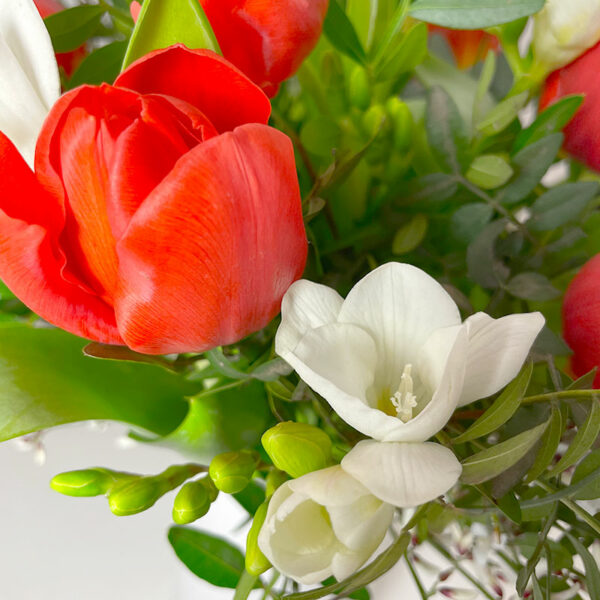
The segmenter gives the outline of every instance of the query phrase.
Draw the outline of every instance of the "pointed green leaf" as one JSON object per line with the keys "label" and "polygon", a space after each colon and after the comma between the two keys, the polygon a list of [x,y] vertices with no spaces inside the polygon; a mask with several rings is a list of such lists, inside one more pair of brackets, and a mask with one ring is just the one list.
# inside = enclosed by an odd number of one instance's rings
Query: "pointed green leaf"
{"label": "pointed green leaf", "polygon": [[530,92],[526,91],[514,96],[510,96],[494,107],[476,126],[478,131],[485,136],[491,136],[503,131],[513,121],[517,118],[520,110],[524,107],[528,100]]}
{"label": "pointed green leaf", "polygon": [[533,464],[528,473],[526,480],[528,482],[533,481],[542,475],[551,463],[554,457],[564,431],[566,424],[563,419],[559,406],[553,405],[549,425],[543,436],[538,453]]}
{"label": "pointed green leaf", "polygon": [[571,496],[574,500],[594,500],[600,498],[600,448],[593,451],[582,460],[577,467],[570,483],[570,487],[576,485],[592,474],[596,475],[593,481]]}
{"label": "pointed green leaf", "polygon": [[463,461],[463,471],[460,480],[468,484],[474,484],[481,483],[495,477],[519,461],[535,444],[547,427],[548,423],[543,423],[531,429],[509,439],[479,452]]}
{"label": "pointed green leaf", "polygon": [[586,587],[590,600],[600,600],[600,568],[596,561],[592,555],[575,536],[571,535],[569,532],[565,532],[565,534],[571,542],[577,553],[581,558],[585,568],[585,581]]}
{"label": "pointed green leaf", "polygon": [[44,21],[52,40],[53,47],[56,52],[69,52],[75,50],[93,36],[100,24],[101,19],[106,10],[103,6],[93,5],[83,5],[60,11],[49,16]]}
{"label": "pointed green leaf", "polygon": [[517,298],[541,302],[555,299],[561,295],[560,290],[553,286],[549,279],[540,273],[536,272],[525,272],[517,275],[508,281],[505,288],[509,293]]}
{"label": "pointed green leaf", "polygon": [[591,409],[585,421],[578,429],[577,433],[571,442],[565,453],[559,461],[549,472],[546,476],[551,477],[556,475],[578,462],[591,447],[598,437],[600,433],[600,400],[594,399],[591,404]]}
{"label": "pointed green leaf", "polygon": [[127,41],[116,41],[95,50],[86,56],[71,78],[68,82],[69,90],[84,84],[99,85],[104,82],[112,84],[118,75],[122,64],[127,45]]}
{"label": "pointed green leaf", "polygon": [[495,431],[512,417],[518,408],[525,394],[530,381],[533,370],[533,363],[528,363],[523,368],[519,374],[506,388],[485,413],[470,426],[465,432],[453,439],[454,444],[462,443],[485,436]]}
{"label": "pointed green leaf", "polygon": [[327,14],[323,26],[323,31],[333,46],[338,50],[353,60],[361,64],[365,64],[366,60],[366,54],[364,49],[353,26],[345,12],[337,0],[330,0]]}
{"label": "pointed green leaf", "polygon": [[130,40],[122,67],[124,69],[136,60],[154,50],[165,48],[175,44],[180,43],[192,49],[203,48],[215,51],[220,53],[220,49],[209,22],[198,0],[145,0]]}

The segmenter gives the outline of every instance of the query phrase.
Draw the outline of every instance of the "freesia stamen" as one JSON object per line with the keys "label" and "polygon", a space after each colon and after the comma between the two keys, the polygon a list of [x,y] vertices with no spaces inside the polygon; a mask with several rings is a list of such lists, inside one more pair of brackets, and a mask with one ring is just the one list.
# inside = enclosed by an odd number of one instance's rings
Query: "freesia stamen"
{"label": "freesia stamen", "polygon": [[409,421],[413,416],[413,410],[417,405],[416,396],[413,392],[413,380],[411,376],[412,364],[406,364],[402,373],[400,383],[398,390],[390,399],[396,410],[398,418],[405,423]]}

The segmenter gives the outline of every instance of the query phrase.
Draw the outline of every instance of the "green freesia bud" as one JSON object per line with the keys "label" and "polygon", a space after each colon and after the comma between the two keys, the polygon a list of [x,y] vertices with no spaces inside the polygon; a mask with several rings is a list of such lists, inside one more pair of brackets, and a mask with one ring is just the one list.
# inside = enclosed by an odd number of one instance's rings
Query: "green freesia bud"
{"label": "green freesia bud", "polygon": [[202,479],[201,478],[200,483],[206,488],[208,495],[209,499],[211,503],[215,501],[218,497],[219,491],[216,487],[211,477],[206,477]]}
{"label": "green freesia bud", "polygon": [[247,571],[250,575],[257,576],[261,574],[270,568],[271,564],[259,548],[257,539],[266,517],[268,508],[268,502],[264,502],[257,510],[254,516],[253,522],[247,537],[246,549],[245,566]]}
{"label": "green freesia bud", "polygon": [[379,133],[386,120],[386,112],[382,105],[377,104],[370,107],[364,114],[362,120],[362,125],[365,132],[369,138],[373,137]]}
{"label": "green freesia bud", "polygon": [[284,483],[289,479],[286,473],[278,469],[274,469],[267,474],[266,481],[266,497],[270,498],[277,489]]}
{"label": "green freesia bud", "polygon": [[174,501],[172,516],[175,523],[182,525],[188,524],[204,516],[210,508],[211,504],[208,488],[201,479],[200,481],[192,481],[184,484],[178,493]]}
{"label": "green freesia bud", "polygon": [[224,453],[217,456],[212,460],[209,470],[209,474],[218,490],[231,494],[237,493],[243,490],[248,484],[252,478],[253,473],[257,466],[259,457],[254,451],[242,450],[244,451]]}
{"label": "green freesia bud", "polygon": [[320,429],[310,425],[292,422],[280,423],[263,434],[262,439],[263,446],[276,467],[281,470],[296,478],[310,472],[322,469],[330,465],[332,461],[332,443],[329,437]]}
{"label": "green freesia bud", "polygon": [[167,483],[159,478],[160,477],[139,477],[134,480],[118,486],[110,492],[108,498],[110,510],[117,516],[128,516],[142,512],[153,506],[160,497],[170,489]]}
{"label": "green freesia bud", "polygon": [[92,468],[61,473],[53,477],[50,483],[52,489],[62,494],[77,497],[90,497],[105,494],[115,484],[115,479],[110,472],[105,469],[99,468]]}
{"label": "green freesia bud", "polygon": [[365,69],[361,66],[357,65],[354,68],[350,76],[349,85],[349,99],[351,104],[362,110],[366,110],[370,104],[370,87],[368,75]]}
{"label": "green freesia bud", "polygon": [[399,152],[406,152],[410,146],[411,142],[413,126],[413,118],[408,105],[397,97],[392,97],[387,101],[386,106],[387,114],[389,115],[392,126],[394,146]]}

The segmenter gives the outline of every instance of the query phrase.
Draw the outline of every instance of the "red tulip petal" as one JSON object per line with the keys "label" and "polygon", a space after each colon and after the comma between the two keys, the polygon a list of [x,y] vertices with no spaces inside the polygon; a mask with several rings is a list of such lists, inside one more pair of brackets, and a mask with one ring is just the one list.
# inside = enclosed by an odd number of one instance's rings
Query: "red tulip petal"
{"label": "red tulip petal", "polygon": [[0,201],[0,277],[19,298],[40,316],[55,325],[80,336],[102,342],[120,344],[122,340],[116,328],[114,311],[98,297],[85,290],[85,286],[64,278],[61,273],[64,268],[64,257],[57,244],[57,229],[62,221],[62,208],[59,201],[40,186],[34,175],[10,141],[0,132],[0,178],[3,186]]}
{"label": "red tulip petal", "polygon": [[135,350],[152,354],[204,350],[218,345],[231,343],[265,326],[279,310],[281,298],[291,283],[301,275],[305,263],[307,248],[292,146],[286,135],[263,125],[249,124],[205,142],[181,159],[170,174],[145,201],[131,221],[128,230],[117,246],[120,263],[121,292],[115,303],[119,328],[127,344]]}
{"label": "red tulip petal", "polygon": [[230,63],[212,51],[206,50],[191,50],[181,44],[153,52],[135,62],[116,79],[115,85],[133,90],[143,94],[161,94],[174,97],[185,101],[201,110],[213,124],[219,132],[227,131],[246,123],[267,123],[271,109],[269,100],[260,89]]}

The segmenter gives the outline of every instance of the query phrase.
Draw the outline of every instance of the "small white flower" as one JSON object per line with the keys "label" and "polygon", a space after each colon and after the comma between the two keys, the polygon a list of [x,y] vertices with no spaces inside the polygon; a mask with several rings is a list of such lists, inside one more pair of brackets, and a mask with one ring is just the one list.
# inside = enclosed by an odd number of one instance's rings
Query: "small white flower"
{"label": "small white flower", "polygon": [[0,5],[0,98],[0,131],[6,135],[17,148],[29,165],[33,165],[36,141],[44,121],[50,109],[60,95],[60,77],[50,38],[33,0],[1,0]]}
{"label": "small white flower", "polygon": [[600,40],[600,0],[547,0],[543,9],[536,15],[534,31],[533,46],[536,59],[545,65],[550,71],[568,64],[594,45]]}
{"label": "small white flower", "polygon": [[313,472],[285,483],[276,491],[270,501],[266,518],[258,538],[258,544],[263,553],[280,572],[304,584],[315,584],[332,575],[339,580],[348,577],[364,564],[380,545],[393,518],[394,508],[371,495],[367,489],[338,466]]}
{"label": "small white flower", "polygon": [[283,298],[282,322],[276,336],[276,352],[290,364],[304,381],[327,400],[340,417],[359,431],[373,439],[359,442],[342,461],[342,467],[383,501],[402,507],[417,506],[446,492],[457,481],[462,467],[450,449],[426,441],[443,428],[457,407],[496,393],[516,376],[545,320],[540,313],[512,315],[496,320],[483,313],[477,313],[462,323],[457,306],[442,286],[421,270],[406,264],[388,263],[372,272],[355,285],[345,300],[329,287],[302,280],[293,284]]}

